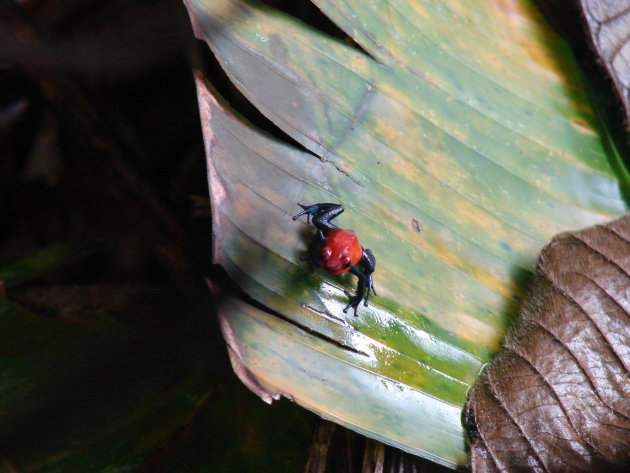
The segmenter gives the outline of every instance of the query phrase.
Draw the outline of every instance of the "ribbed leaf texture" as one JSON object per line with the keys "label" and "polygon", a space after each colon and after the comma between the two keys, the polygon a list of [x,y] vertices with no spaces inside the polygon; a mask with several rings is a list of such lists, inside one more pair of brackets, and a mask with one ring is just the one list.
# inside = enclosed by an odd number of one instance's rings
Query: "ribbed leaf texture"
{"label": "ribbed leaf texture", "polygon": [[471,459],[473,472],[585,472],[630,471],[630,217],[626,216],[607,225],[590,227],[582,231],[558,234],[542,252],[530,296],[523,305],[520,316],[508,332],[502,350],[471,391],[466,412],[466,420],[471,438]]}
{"label": "ribbed leaf texture", "polygon": [[630,29],[630,0],[580,0],[579,4],[583,10],[593,42],[602,60],[608,68],[621,97],[627,114],[630,109],[630,37],[627,33]]}
{"label": "ribbed leaf texture", "polygon": [[[492,358],[517,311],[540,249],[557,233],[609,221],[629,211],[611,162],[611,148],[593,111],[567,45],[551,31],[529,0],[474,2],[466,0],[318,0],[313,3],[353,41],[343,42],[257,0],[186,0],[196,35],[207,43],[231,82],[242,94],[290,140],[271,137],[238,112],[198,74],[197,85],[208,163],[213,218],[214,258],[254,303],[226,298],[220,309],[221,323],[236,372],[249,387],[267,401],[285,396],[325,417],[378,440],[452,468],[465,466],[468,460],[461,418],[466,396],[485,362]],[[353,230],[378,259],[374,283],[378,293],[356,317],[342,311],[348,300],[343,290],[355,291],[356,280],[310,271],[300,258],[314,234],[313,226],[290,218],[300,210],[297,203],[342,202],[346,210],[334,223]]]}
{"label": "ribbed leaf texture", "polygon": [[[559,31],[568,39],[576,55],[593,80],[605,88],[610,85],[610,93],[605,97],[600,97],[600,101],[606,102],[606,107],[617,108],[622,112],[619,116],[625,123],[627,130],[630,123],[627,118],[630,111],[630,34],[630,0],[538,0],[537,3]],[[612,104],[612,98],[618,99],[618,103]]]}

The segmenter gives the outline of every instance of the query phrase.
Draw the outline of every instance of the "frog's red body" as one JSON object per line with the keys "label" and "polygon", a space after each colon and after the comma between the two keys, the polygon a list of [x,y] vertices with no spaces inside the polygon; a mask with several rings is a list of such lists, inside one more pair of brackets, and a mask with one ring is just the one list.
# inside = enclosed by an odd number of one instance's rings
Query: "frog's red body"
{"label": "frog's red body", "polygon": [[350,269],[350,265],[356,265],[362,258],[363,251],[358,239],[353,231],[342,229],[337,229],[329,232],[325,237],[325,242],[322,251],[321,267],[332,274],[341,274],[346,272]]}
{"label": "frog's red body", "polygon": [[298,204],[304,210],[292,218],[295,220],[306,213],[308,223],[312,217],[313,223],[318,230],[302,260],[308,260],[312,268],[318,265],[328,272],[334,274],[342,274],[348,272],[358,277],[359,281],[357,293],[354,297],[344,290],[350,301],[343,310],[344,313],[352,306],[356,317],[358,305],[364,299],[364,306],[368,305],[370,292],[375,292],[373,287],[372,276],[375,269],[375,257],[369,249],[363,249],[353,231],[337,228],[331,221],[345,210],[341,204],[322,203],[307,206]]}

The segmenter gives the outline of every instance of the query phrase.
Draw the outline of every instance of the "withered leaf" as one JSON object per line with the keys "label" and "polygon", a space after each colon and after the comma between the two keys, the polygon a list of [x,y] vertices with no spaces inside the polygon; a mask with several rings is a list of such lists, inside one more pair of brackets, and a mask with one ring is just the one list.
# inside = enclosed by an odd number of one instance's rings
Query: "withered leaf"
{"label": "withered leaf", "polygon": [[630,125],[630,47],[630,0],[537,0],[538,4],[547,16],[569,41],[582,64],[597,82],[600,75],[608,77],[613,86],[613,90],[623,107],[622,116],[628,129]]}
{"label": "withered leaf", "polygon": [[486,369],[471,391],[464,416],[471,441],[471,460],[473,472],[585,472],[630,471],[630,215],[606,225],[591,227],[581,231],[559,234],[542,250],[530,295],[523,305],[518,319],[509,330],[499,355]]}
{"label": "withered leaf", "polygon": [[630,38],[627,34],[630,30],[630,0],[580,0],[593,42],[602,60],[608,69],[624,105],[627,117],[630,110]]}

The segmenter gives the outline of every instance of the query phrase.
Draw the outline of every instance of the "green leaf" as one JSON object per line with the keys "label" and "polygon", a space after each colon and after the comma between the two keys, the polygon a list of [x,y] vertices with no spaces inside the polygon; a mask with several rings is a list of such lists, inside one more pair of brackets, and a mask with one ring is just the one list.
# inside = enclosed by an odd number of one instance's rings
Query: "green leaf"
{"label": "green leaf", "polygon": [[71,262],[88,254],[98,249],[101,245],[94,242],[83,242],[79,243],[59,243],[46,247],[11,264],[6,265],[0,268],[0,282],[7,288],[37,277]]}
{"label": "green leaf", "polygon": [[[0,294],[0,410],[2,414],[0,437],[5,462],[20,472],[55,473],[129,471],[140,463],[144,457],[181,426],[208,396],[213,368],[208,362],[213,357],[208,342],[208,332],[202,324],[192,322],[184,312],[171,323],[161,323],[141,330],[123,325],[110,319],[79,321],[39,317],[10,302],[4,294]],[[165,302],[159,294],[155,294],[156,302]]]}
{"label": "green leaf", "polygon": [[[234,0],[188,0],[188,7],[198,35],[206,40],[236,86],[274,123],[308,150],[304,151],[266,135],[238,116],[199,77],[197,84],[207,150],[213,212],[215,258],[248,294],[270,311],[232,300],[223,305],[222,325],[236,371],[248,386],[268,401],[282,394],[319,413],[367,435],[452,467],[466,463],[460,414],[469,387],[496,349],[516,309],[540,248],[556,233],[605,221],[627,210],[609,161],[597,118],[590,108],[579,73],[565,44],[549,29],[528,1],[503,2],[425,1],[317,1],[317,5],[364,49],[352,48],[258,2]],[[289,218],[300,210],[296,203],[341,202],[347,209],[334,223],[355,230],[363,245],[376,255],[375,285],[379,295],[355,317],[341,312],[347,301],[343,291],[355,289],[353,278],[311,273],[299,259],[314,230]]]}

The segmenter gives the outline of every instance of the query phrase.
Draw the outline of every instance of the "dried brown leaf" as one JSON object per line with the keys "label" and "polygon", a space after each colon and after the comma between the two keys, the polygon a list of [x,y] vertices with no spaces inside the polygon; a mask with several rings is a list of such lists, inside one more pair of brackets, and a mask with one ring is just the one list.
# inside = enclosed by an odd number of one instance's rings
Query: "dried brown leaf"
{"label": "dried brown leaf", "polygon": [[629,471],[630,464],[630,215],[604,226],[597,226],[556,236],[541,254],[530,296],[523,305],[520,316],[508,333],[502,350],[473,388],[467,404],[466,419],[471,440],[471,459],[473,472],[584,472]]}
{"label": "dried brown leaf", "polygon": [[[620,111],[626,126],[626,130],[630,130],[630,47],[630,0],[538,0],[537,2],[546,15],[569,41],[576,55],[591,77],[598,84],[604,85],[606,81],[612,85],[611,90],[619,101]],[[602,83],[599,78],[607,78]]]}

